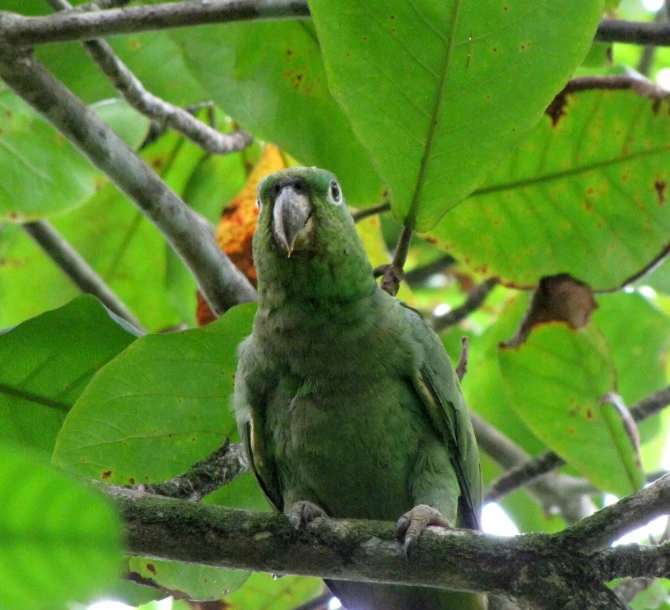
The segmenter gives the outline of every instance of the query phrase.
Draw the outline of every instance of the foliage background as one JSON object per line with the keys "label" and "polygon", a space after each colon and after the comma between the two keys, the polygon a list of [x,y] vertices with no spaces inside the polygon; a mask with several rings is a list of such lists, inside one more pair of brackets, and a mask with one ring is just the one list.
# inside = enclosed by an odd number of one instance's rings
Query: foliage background
{"label": "foliage background", "polygon": [[[412,245],[406,267],[410,280],[400,295],[431,318],[458,306],[488,276],[502,279],[479,310],[440,334],[454,362],[464,333],[471,341],[470,372],[462,385],[470,407],[534,456],[550,447],[568,462],[565,472],[585,478],[597,488],[592,501],[630,494],[663,465],[670,422],[666,413],[641,425],[641,465],[616,409],[599,403],[604,393],[618,392],[628,406],[667,384],[667,352],[670,339],[670,267],[667,260],[637,282],[630,279],[658,259],[668,244],[670,208],[666,201],[670,147],[670,102],[650,100],[632,91],[585,91],[571,95],[561,116],[543,114],[547,95],[573,72],[570,62],[584,44],[578,26],[565,33],[575,16],[566,11],[548,31],[528,18],[527,28],[486,42],[487,48],[466,45],[449,85],[430,157],[425,158],[426,142],[412,143],[435,99],[421,97],[432,78],[411,67],[432,58],[426,24],[413,24],[409,37],[420,42],[415,49],[385,59],[390,72],[364,97],[354,77],[368,42],[354,32],[349,40],[331,25],[326,3],[312,2],[316,20],[222,25],[112,38],[113,48],[152,93],[182,107],[213,99],[215,108],[197,114],[227,131],[240,124],[257,138],[246,151],[213,157],[174,132],[158,133],[122,100],[74,43],[40,46],[36,55],[132,145],[189,206],[219,228],[217,240],[240,265],[244,263],[260,162],[264,173],[297,163],[322,165],[339,173],[348,202],[357,210],[381,203],[390,191],[393,211],[357,224],[374,264],[387,263],[400,231],[399,219],[414,218],[423,233]],[[250,332],[254,305],[236,307],[219,320],[197,331],[197,289],[194,281],[153,225],[20,99],[4,87],[0,92],[0,305],[0,403],[0,460],[9,465],[16,445],[31,455],[15,467],[27,480],[13,514],[24,516],[23,533],[41,523],[48,529],[37,553],[52,554],[55,539],[72,542],[62,551],[74,575],[113,575],[118,568],[118,530],[113,513],[90,493],[82,515],[67,506],[46,524],[29,502],[48,491],[54,506],[68,505],[76,494],[35,461],[50,462],[77,474],[119,484],[162,481],[178,474],[237,434],[228,405],[237,343]],[[293,608],[322,591],[320,580],[257,575],[130,558],[124,568],[162,586],[162,591],[119,580],[113,586],[92,581],[60,591],[57,581],[43,585],[52,608],[67,608],[75,598],[115,597],[135,606],[174,593],[197,599],[225,599],[225,608]],[[568,272],[594,289],[598,308],[584,329],[555,323],[538,329],[517,350],[499,347],[512,337],[528,305],[529,291],[543,276]],[[115,320],[92,298],[81,295],[20,224],[46,218],[125,302],[150,334],[143,336]],[[525,489],[504,498],[502,508],[520,532],[556,531],[566,526],[560,514],[549,512]],[[596,43],[575,75],[626,74],[640,62],[641,48],[614,44],[612,62]],[[229,506],[268,510],[250,473],[204,500]],[[0,582],[25,583],[23,548],[0,548]],[[42,0],[0,0],[0,9],[27,14],[50,14]],[[665,584],[659,583],[633,603],[636,608],[667,607]],[[670,49],[657,49],[649,76],[663,83],[670,71]],[[615,12],[621,18],[647,20],[654,16],[633,0],[624,0]],[[485,482],[494,480],[502,470],[483,454]],[[408,192],[409,176],[425,167],[423,188]],[[18,607],[19,592],[3,591],[0,607]],[[394,12],[385,29],[402,28],[406,15]],[[86,532],[86,521],[102,524],[96,533]],[[467,15],[473,28],[487,15]],[[344,59],[345,46],[354,55],[353,66]],[[518,75],[535,69],[531,83]]]}

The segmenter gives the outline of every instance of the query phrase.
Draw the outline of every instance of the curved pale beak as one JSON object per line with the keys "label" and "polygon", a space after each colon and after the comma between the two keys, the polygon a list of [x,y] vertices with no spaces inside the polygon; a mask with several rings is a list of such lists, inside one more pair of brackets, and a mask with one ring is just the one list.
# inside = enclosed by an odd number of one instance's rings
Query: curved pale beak
{"label": "curved pale beak", "polygon": [[290,257],[293,251],[303,249],[309,245],[313,228],[312,207],[307,195],[296,191],[292,186],[286,185],[275,199],[273,211],[273,233],[278,246]]}

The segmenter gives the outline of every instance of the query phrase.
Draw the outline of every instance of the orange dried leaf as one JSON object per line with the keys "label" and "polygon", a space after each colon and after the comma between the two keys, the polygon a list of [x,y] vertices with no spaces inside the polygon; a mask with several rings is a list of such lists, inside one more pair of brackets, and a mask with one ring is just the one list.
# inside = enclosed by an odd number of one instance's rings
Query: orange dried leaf
{"label": "orange dried leaf", "polygon": [[[255,287],[257,282],[257,276],[252,256],[252,238],[255,231],[259,211],[256,204],[257,194],[256,190],[259,183],[266,176],[286,168],[286,164],[279,149],[275,146],[267,144],[259,161],[250,173],[244,187],[240,192],[223,210],[216,234],[217,243],[235,265],[248,279]],[[198,308],[196,316],[199,326],[204,326],[216,318],[200,295],[198,295]]]}

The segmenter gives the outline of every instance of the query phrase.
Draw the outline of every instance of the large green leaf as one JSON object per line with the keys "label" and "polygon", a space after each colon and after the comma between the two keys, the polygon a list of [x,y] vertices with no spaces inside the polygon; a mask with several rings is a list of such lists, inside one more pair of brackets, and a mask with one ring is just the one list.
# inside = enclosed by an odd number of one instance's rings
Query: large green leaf
{"label": "large green leaf", "polygon": [[113,582],[119,574],[122,565],[120,521],[108,503],[94,491],[13,447],[0,445],[0,495],[2,502],[0,519],[0,607],[9,610],[34,610],[57,607],[67,601],[88,601],[90,597]]}
{"label": "large green leaf", "polygon": [[549,323],[536,327],[524,344],[517,348],[506,348],[498,352],[503,380],[510,399],[510,405],[527,426],[554,451],[600,488],[620,496],[628,495],[642,486],[644,479],[631,441],[625,429],[621,416],[612,405],[599,403],[602,397],[615,389],[616,379],[614,365],[605,340],[593,325],[577,331],[562,323]]}
{"label": "large green leaf", "polygon": [[[594,312],[593,320],[607,338],[617,371],[617,391],[629,406],[667,385],[666,372],[667,354],[670,343],[670,318],[639,294],[618,293],[598,296],[598,309]],[[667,438],[662,432],[665,428],[661,417],[656,416],[638,424],[642,445],[643,465],[650,471],[658,468],[664,452]]]}
{"label": "large green leaf", "polygon": [[255,303],[232,308],[219,320],[201,329],[142,337],[98,372],[70,412],[57,439],[54,455],[54,462],[79,474],[120,484],[162,481],[181,473],[221,445],[225,438],[237,431],[230,405],[238,344],[251,330]]}
{"label": "large green leaf", "polygon": [[173,594],[182,593],[189,599],[196,600],[217,600],[239,589],[249,578],[250,572],[225,569],[199,565],[157,560],[140,557],[129,557],[129,569],[140,574],[143,578],[150,579],[168,590]]}
{"label": "large green leaf", "polygon": [[628,91],[586,91],[567,96],[566,105],[552,117],[547,115],[510,158],[493,173],[483,187],[430,232],[447,250],[472,267],[490,275],[500,275],[505,283],[531,287],[543,276],[566,272],[598,289],[615,289],[651,263],[669,244],[670,207],[667,203],[670,155],[670,101],[657,102]]}
{"label": "large green leaf", "polygon": [[541,114],[589,50],[603,7],[602,0],[573,0],[558,3],[541,0],[508,0],[504,2],[477,2],[473,0],[391,0],[363,3],[358,0],[309,0],[328,72],[329,84],[390,190],[395,218],[415,220],[418,230],[429,230],[447,211],[461,202],[540,119]]}
{"label": "large green leaf", "polygon": [[366,152],[359,143],[342,111],[329,92],[319,46],[312,23],[306,21],[276,22],[262,23],[240,23],[177,31],[173,35],[180,44],[190,71],[222,109],[252,133],[281,147],[304,164],[326,167],[339,175],[348,203],[358,207],[379,203],[382,197],[382,187]]}
{"label": "large green leaf", "polygon": [[[497,356],[500,343],[508,340],[512,337],[528,306],[529,294],[519,293],[507,302],[496,322],[480,337],[470,343],[469,372],[462,381],[462,387],[469,407],[477,412],[488,422],[505,434],[531,454],[536,454],[546,449],[546,445],[537,438],[522,421],[511,406],[504,385]],[[451,352],[452,358],[459,352]]]}
{"label": "large green leaf", "polygon": [[617,371],[617,391],[629,406],[666,385],[665,369],[668,349],[670,345],[670,319],[640,294],[621,292],[598,296],[598,308],[593,315],[593,319],[608,340]]}
{"label": "large green leaf", "polygon": [[245,586],[237,592],[225,598],[223,602],[227,610],[248,610],[253,609],[274,610],[291,610],[312,599],[322,592],[324,587],[323,583],[320,579],[303,577],[288,576],[277,579],[268,574],[256,573],[251,576]]}
{"label": "large green leaf", "polygon": [[[176,44],[166,32],[143,32],[139,34],[113,37],[108,40],[115,53],[137,77],[148,91],[176,105],[184,106],[207,100],[207,95],[187,72]],[[35,50],[36,55],[66,86],[87,103],[91,103],[117,95],[108,78],[102,73],[88,56],[79,42],[39,45]],[[54,12],[44,0],[0,0],[0,9],[15,12],[25,16],[48,15]],[[69,0],[72,5],[84,4],[87,0]]]}
{"label": "large green leaf", "polygon": [[[24,221],[38,219],[48,215],[61,214],[82,204],[93,194],[103,178],[100,172],[77,150],[20,98],[0,83],[0,173],[3,177],[0,185],[0,220]],[[98,114],[133,147],[138,146],[144,138],[150,122],[124,103],[115,99],[93,107]]]}
{"label": "large green leaf", "polygon": [[42,451],[50,457],[57,435],[70,408],[81,394],[96,371],[134,341],[135,337],[113,321],[107,311],[93,296],[81,296],[63,308],[43,314],[15,327],[10,331],[0,336],[0,441],[10,441]]}
{"label": "large green leaf", "polygon": [[[56,228],[123,300],[149,330],[159,330],[183,322],[186,306],[173,304],[179,299],[189,305],[191,313],[195,307],[195,285],[172,286],[169,295],[166,287],[169,257],[165,239],[147,218],[113,185],[106,185],[82,207],[51,221]],[[46,309],[58,307],[75,297],[78,291],[48,257],[20,228],[9,225],[0,232],[0,257],[4,263],[0,267],[0,324],[11,325],[41,313]],[[142,156],[179,194],[183,190],[203,152],[173,132],[169,132],[143,151]],[[183,262],[174,260],[171,269],[183,267]]]}

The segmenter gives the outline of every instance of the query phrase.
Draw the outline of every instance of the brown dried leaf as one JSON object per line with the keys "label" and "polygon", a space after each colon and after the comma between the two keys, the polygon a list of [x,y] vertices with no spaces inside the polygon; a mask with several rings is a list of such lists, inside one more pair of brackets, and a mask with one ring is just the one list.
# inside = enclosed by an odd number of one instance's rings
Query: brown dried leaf
{"label": "brown dried leaf", "polygon": [[504,347],[517,347],[523,344],[534,327],[540,324],[555,321],[565,322],[574,329],[584,328],[590,321],[592,313],[598,307],[590,287],[585,283],[577,280],[568,274],[560,274],[541,278],[538,287],[535,291],[529,307],[514,337],[506,343]]}

